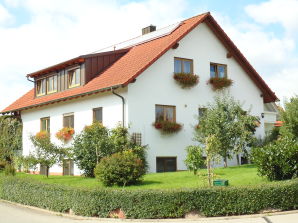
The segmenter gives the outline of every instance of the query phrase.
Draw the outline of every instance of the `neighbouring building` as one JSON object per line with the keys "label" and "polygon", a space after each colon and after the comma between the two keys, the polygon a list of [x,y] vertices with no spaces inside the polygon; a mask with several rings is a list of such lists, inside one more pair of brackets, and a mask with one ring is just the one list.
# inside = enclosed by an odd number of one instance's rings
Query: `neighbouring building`
{"label": "neighbouring building", "polygon": [[[23,154],[27,155],[34,149],[29,139],[29,135],[45,130],[50,132],[53,141],[57,140],[54,134],[64,126],[74,127],[76,134],[95,120],[102,122],[104,126],[111,128],[116,126],[119,122],[126,126],[130,126],[129,130],[138,140],[140,144],[149,146],[148,157],[150,172],[185,170],[184,160],[186,155],[185,147],[193,143],[193,129],[197,121],[196,117],[202,112],[207,104],[213,100],[215,93],[208,81],[210,77],[228,78],[233,80],[233,85],[228,88],[229,93],[243,104],[244,109],[251,109],[251,114],[260,117],[260,124],[256,132],[256,137],[264,137],[266,127],[270,129],[276,120],[276,111],[274,105],[277,97],[209,13],[205,13],[158,30],[153,25],[142,29],[142,35],[98,52],[77,57],[27,75],[28,78],[34,81],[34,88],[2,111],[2,113],[11,113],[21,116],[23,123]],[[163,135],[152,125],[157,119],[183,123],[182,130],[176,134],[168,135]],[[173,73],[199,74],[199,83],[191,88],[181,88],[173,78]],[[67,160],[63,167],[55,166],[50,169],[50,174],[81,174],[80,170],[74,165],[73,161]],[[229,160],[229,165],[236,165],[236,159]]]}

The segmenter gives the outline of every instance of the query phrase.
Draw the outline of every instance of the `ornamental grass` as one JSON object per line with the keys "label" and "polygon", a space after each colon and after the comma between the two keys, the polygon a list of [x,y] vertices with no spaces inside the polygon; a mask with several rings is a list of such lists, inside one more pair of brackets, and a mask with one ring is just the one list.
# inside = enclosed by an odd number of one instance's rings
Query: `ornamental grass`
{"label": "ornamental grass", "polygon": [[182,88],[189,88],[194,86],[198,84],[199,82],[199,76],[194,74],[184,73],[174,73],[174,75],[173,77],[179,85],[181,85]]}
{"label": "ornamental grass", "polygon": [[178,123],[169,121],[158,121],[154,123],[153,122],[153,126],[157,129],[161,131],[162,133],[166,134],[170,134],[175,133],[181,130],[182,129],[182,125]]}
{"label": "ornamental grass", "polygon": [[208,82],[209,83],[212,85],[213,90],[221,90],[230,86],[234,83],[233,82],[232,80],[225,77],[224,78],[214,77],[212,78],[210,78]]}

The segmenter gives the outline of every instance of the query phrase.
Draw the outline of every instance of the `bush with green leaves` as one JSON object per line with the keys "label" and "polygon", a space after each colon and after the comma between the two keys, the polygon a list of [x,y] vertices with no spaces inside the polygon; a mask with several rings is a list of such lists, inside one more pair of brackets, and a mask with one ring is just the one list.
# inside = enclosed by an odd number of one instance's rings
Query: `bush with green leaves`
{"label": "bush with green leaves", "polygon": [[16,170],[14,166],[15,165],[9,164],[7,164],[4,169],[4,174],[7,176],[15,176],[16,172]]}
{"label": "bush with green leaves", "polygon": [[283,122],[283,124],[281,128],[281,134],[291,135],[293,137],[297,140],[298,140],[298,96],[294,96],[296,97],[292,97],[289,102],[285,103],[285,110],[283,111],[281,111],[281,119]]}
{"label": "bush with green leaves", "polygon": [[124,150],[126,151],[119,152],[107,157],[102,158],[100,162],[96,167],[94,171],[97,178],[106,186],[110,186],[114,185],[123,186],[134,184],[141,181],[146,172],[146,168],[144,163],[140,157],[131,150]]}
{"label": "bush with green leaves", "polygon": [[55,184],[46,184],[30,179],[14,177],[0,177],[0,198],[6,200],[23,204],[66,213],[71,209],[76,215],[88,216],[109,217],[110,213],[117,209],[121,209],[125,214],[127,218],[141,219],[158,218],[181,218],[191,211],[196,211],[205,216],[222,216],[258,213],[265,210],[275,209],[284,210],[294,210],[298,208],[298,179],[293,180],[248,187],[204,188],[187,189],[165,190],[155,190],[93,189],[69,187]]}
{"label": "bush with green leaves", "polygon": [[145,165],[147,165],[145,157],[145,148],[136,145],[132,142],[127,129],[119,125],[115,128],[110,130],[98,122],[94,122],[91,126],[86,126],[84,130],[74,138],[73,147],[73,151],[74,159],[79,168],[83,171],[85,176],[94,177],[94,169],[101,159],[115,153],[130,149],[134,149],[135,153],[139,152],[139,154]]}
{"label": "bush with green leaves", "polygon": [[196,176],[198,170],[201,168],[203,168],[205,164],[205,160],[203,158],[203,149],[199,146],[189,146],[186,148],[187,154],[185,161],[184,161],[186,166],[188,170],[193,171],[193,172]]}
{"label": "bush with green leaves", "polygon": [[258,171],[261,176],[265,176],[270,180],[281,180],[290,179],[298,176],[298,142],[292,138],[288,136],[283,136],[277,140],[262,147],[253,148],[251,154],[253,162],[257,165]]}

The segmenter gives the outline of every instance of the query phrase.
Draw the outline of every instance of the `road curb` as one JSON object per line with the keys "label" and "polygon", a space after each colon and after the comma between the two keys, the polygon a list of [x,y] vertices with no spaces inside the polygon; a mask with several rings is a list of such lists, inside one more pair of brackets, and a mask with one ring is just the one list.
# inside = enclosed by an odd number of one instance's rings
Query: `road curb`
{"label": "road curb", "polygon": [[243,219],[250,218],[262,218],[270,216],[281,215],[293,214],[297,213],[298,215],[298,210],[285,211],[279,212],[270,212],[262,214],[240,215],[233,216],[211,217],[203,217],[191,219],[180,218],[170,219],[123,219],[109,218],[87,217],[58,212],[56,212],[32,206],[25,205],[14,202],[9,201],[0,199],[0,202],[16,206],[33,210],[53,215],[65,217],[70,219],[81,220],[95,220],[99,222],[109,221],[110,222],[175,222],[182,221],[189,222],[200,221],[205,222],[203,221],[218,220]]}

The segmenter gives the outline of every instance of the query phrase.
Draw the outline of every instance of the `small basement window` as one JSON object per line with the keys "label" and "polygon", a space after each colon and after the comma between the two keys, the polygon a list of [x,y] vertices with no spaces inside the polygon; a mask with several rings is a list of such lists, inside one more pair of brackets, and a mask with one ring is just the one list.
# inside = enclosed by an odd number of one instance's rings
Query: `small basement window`
{"label": "small basement window", "polygon": [[57,92],[57,75],[52,76],[47,78],[47,93],[52,93]]}
{"label": "small basement window", "polygon": [[102,107],[98,107],[100,108],[94,108],[93,111],[93,122],[97,121],[98,122],[103,123],[103,120]]}
{"label": "small basement window", "polygon": [[165,121],[176,122],[176,108],[175,106],[165,105],[155,105],[155,110],[156,120],[155,120],[156,122]]}
{"label": "small basement window", "polygon": [[226,78],[227,76],[227,65],[224,64],[210,63],[210,77],[212,78],[216,77],[221,78]]}
{"label": "small basement window", "polygon": [[41,96],[46,94],[46,79],[39,79],[41,80],[37,80],[36,83],[36,94],[37,96]]}
{"label": "small basement window", "polygon": [[64,114],[63,117],[63,127],[75,128],[74,127],[74,114],[72,113],[66,113],[68,114]]}
{"label": "small basement window", "polygon": [[173,172],[177,171],[177,157],[156,157],[156,172]]}
{"label": "small basement window", "polygon": [[40,121],[40,131],[45,131],[49,133],[50,131],[50,117],[44,117],[46,118],[41,118]]}
{"label": "small basement window", "polygon": [[81,79],[80,76],[80,69],[78,68],[71,70],[68,71],[68,87],[70,88],[78,86],[80,86]]}
{"label": "small basement window", "polygon": [[193,72],[193,61],[192,59],[178,58],[175,57],[174,60],[174,73],[187,73],[192,74]]}

